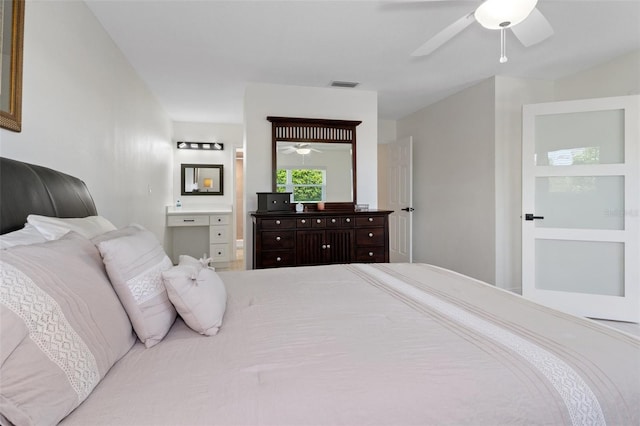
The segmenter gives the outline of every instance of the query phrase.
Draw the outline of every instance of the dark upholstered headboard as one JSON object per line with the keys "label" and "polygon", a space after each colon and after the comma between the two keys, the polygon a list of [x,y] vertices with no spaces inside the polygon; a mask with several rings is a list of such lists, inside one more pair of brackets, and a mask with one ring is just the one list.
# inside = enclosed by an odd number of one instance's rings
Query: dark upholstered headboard
{"label": "dark upholstered headboard", "polygon": [[31,214],[65,218],[97,215],[97,211],[93,200],[84,182],[77,178],[48,168],[0,157],[0,234],[20,229],[24,226],[27,216]]}

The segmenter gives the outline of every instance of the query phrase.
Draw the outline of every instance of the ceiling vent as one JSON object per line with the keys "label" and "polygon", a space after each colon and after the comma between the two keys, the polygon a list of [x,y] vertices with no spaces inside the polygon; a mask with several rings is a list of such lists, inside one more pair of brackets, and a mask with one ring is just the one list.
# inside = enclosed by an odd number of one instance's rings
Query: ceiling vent
{"label": "ceiling vent", "polygon": [[331,83],[331,87],[353,88],[354,88],[360,84],[358,82],[338,81],[332,81]]}

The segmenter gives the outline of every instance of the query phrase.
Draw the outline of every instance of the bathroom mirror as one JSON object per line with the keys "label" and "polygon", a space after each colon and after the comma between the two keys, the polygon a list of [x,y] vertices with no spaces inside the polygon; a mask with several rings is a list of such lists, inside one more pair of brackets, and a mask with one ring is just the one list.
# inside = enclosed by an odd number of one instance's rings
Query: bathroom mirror
{"label": "bathroom mirror", "polygon": [[181,195],[223,195],[223,164],[181,164]]}
{"label": "bathroom mirror", "polygon": [[361,121],[332,120],[282,117],[266,117],[272,124],[272,150],[273,192],[293,192],[293,202],[311,203],[324,202],[327,208],[352,208],[356,201],[356,127]]}

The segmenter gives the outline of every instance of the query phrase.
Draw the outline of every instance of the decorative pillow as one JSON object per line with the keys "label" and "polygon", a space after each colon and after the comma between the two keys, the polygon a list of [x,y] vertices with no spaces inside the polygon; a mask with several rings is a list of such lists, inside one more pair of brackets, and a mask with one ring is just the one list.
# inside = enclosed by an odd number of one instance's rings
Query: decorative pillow
{"label": "decorative pillow", "polygon": [[74,232],[58,240],[34,245],[13,247],[3,251],[0,260],[0,372],[0,419],[5,418],[12,424],[57,424],[86,398],[115,362],[127,352],[135,342],[130,322],[109,281],[97,249],[91,242]]}
{"label": "decorative pillow", "polygon": [[43,235],[34,227],[30,224],[26,223],[23,229],[12,232],[6,234],[0,235],[0,250],[19,245],[27,245],[46,242],[47,241]]}
{"label": "decorative pillow", "polygon": [[60,218],[36,215],[31,214],[27,218],[27,222],[32,225],[48,240],[53,240],[58,239],[70,231],[74,231],[89,239],[109,231],[116,230],[115,226],[105,218],[100,216],[90,216],[83,218]]}
{"label": "decorative pillow", "polygon": [[221,326],[226,307],[226,290],[223,282],[214,270],[203,266],[201,262],[188,256],[180,256],[180,264],[162,274],[169,298],[187,325],[193,330],[205,335],[215,335]]}
{"label": "decorative pillow", "polygon": [[[176,311],[168,298],[161,274],[172,267],[172,263],[152,233],[138,226],[130,226],[106,235],[97,244],[110,279],[115,290],[130,319],[138,338],[149,348],[160,342],[170,329],[176,317]],[[115,238],[107,239],[110,235]]]}

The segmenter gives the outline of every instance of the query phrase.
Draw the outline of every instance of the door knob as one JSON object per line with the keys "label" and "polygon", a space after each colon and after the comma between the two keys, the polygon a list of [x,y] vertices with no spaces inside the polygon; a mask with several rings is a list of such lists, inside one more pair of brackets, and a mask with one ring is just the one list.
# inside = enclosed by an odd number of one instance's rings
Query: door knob
{"label": "door knob", "polygon": [[542,216],[535,216],[534,214],[528,213],[526,214],[525,215],[525,220],[530,221],[534,220],[535,219],[544,219],[544,217]]}
{"label": "door knob", "polygon": [[415,209],[411,207],[408,207],[401,209],[402,211],[413,212]]}

